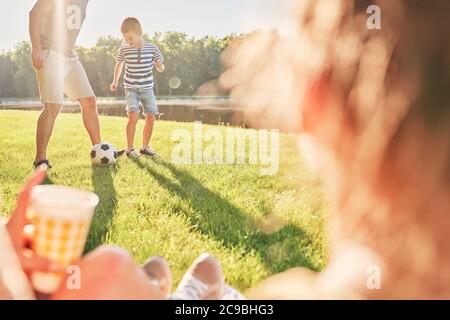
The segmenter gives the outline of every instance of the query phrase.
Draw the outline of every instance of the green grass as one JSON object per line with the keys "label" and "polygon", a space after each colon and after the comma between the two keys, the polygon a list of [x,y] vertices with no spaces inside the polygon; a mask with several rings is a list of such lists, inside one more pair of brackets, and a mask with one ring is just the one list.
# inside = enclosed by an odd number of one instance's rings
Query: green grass
{"label": "green grass", "polygon": [[[183,128],[193,131],[193,124],[159,121],[151,144],[165,160],[159,164],[149,159],[142,159],[136,162],[122,157],[115,167],[92,167],[89,158],[90,144],[79,114],[60,114],[49,147],[49,156],[54,166],[49,175],[49,183],[64,185],[97,192],[101,200],[95,214],[86,249],[91,250],[101,244],[115,244],[128,250],[139,264],[151,255],[160,255],[167,258],[174,273],[175,282],[179,281],[184,271],[199,254],[206,251],[213,253],[221,260],[227,281],[243,291],[268,276],[295,266],[302,266],[318,271],[325,266],[327,253],[324,223],[325,219],[325,209],[321,186],[318,180],[307,171],[298,155],[294,137],[281,134],[280,170],[276,176],[260,176],[258,166],[244,165],[175,165],[170,163],[171,152],[175,142],[169,140],[174,129]],[[28,111],[0,111],[0,212],[6,215],[12,210],[17,193],[30,172],[34,156],[35,123],[39,113]],[[103,139],[119,147],[124,147],[126,118],[100,117]],[[140,143],[143,122],[139,122],[136,145]]]}

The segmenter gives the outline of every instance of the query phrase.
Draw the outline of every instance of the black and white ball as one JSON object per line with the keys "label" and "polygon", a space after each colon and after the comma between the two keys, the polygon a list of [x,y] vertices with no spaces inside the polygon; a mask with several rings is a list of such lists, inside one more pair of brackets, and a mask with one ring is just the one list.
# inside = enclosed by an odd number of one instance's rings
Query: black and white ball
{"label": "black and white ball", "polygon": [[118,156],[118,154],[112,144],[105,142],[103,142],[96,145],[94,145],[92,149],[90,154],[92,163],[95,165],[104,165],[102,166],[112,165],[116,163]]}

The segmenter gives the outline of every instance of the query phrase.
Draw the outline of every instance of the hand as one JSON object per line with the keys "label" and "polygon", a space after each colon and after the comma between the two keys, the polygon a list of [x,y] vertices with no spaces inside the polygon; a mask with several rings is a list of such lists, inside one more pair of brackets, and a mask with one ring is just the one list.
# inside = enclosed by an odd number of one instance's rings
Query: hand
{"label": "hand", "polygon": [[163,63],[159,61],[155,61],[155,64],[156,68],[159,72],[163,72],[165,69],[165,67]]}
{"label": "hand", "polygon": [[44,63],[43,54],[42,56],[42,51],[39,47],[39,49],[33,48],[32,51],[32,61],[34,68],[39,69],[40,69],[43,67]]}
{"label": "hand", "polygon": [[29,200],[32,188],[42,182],[46,176],[46,167],[45,165],[38,168],[21,191],[17,201],[17,205],[11,216],[11,217],[6,226],[13,244],[22,266],[23,270],[27,273],[33,273],[34,271],[51,272],[63,271],[60,265],[42,257],[37,256],[33,251],[27,248],[29,240],[24,233],[24,229],[28,224],[26,213]]}
{"label": "hand", "polygon": [[115,92],[118,88],[118,84],[116,83],[112,83],[110,86],[110,90],[111,92]]}

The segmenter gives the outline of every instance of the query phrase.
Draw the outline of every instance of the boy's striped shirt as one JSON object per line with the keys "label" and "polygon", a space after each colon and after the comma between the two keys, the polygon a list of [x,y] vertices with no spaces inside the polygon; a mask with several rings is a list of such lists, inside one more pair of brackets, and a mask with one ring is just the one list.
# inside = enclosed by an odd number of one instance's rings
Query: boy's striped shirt
{"label": "boy's striped shirt", "polygon": [[154,84],[153,75],[152,71],[154,66],[155,61],[163,62],[164,60],[163,56],[159,48],[151,43],[145,42],[144,48],[138,48],[132,47],[127,44],[125,44],[120,47],[118,55],[116,59],[117,62],[125,62],[125,66],[124,87],[134,89],[144,89],[153,88]]}

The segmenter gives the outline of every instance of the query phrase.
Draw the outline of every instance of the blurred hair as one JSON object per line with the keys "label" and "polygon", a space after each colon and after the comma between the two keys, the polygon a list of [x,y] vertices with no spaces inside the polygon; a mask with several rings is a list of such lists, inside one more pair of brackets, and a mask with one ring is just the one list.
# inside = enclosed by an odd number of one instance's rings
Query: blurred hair
{"label": "blurred hair", "polygon": [[[289,36],[282,36],[275,32],[256,32],[237,41],[224,53],[223,60],[227,69],[219,80],[221,88],[231,91],[232,96],[239,97],[251,116],[248,120],[258,127],[278,127],[305,135],[319,152],[314,160],[321,165],[321,172],[331,203],[329,218],[331,250],[337,243],[348,240],[356,241],[373,249],[383,259],[383,290],[375,292],[384,297],[435,298],[450,298],[450,64],[449,18],[450,0],[375,0],[371,1],[351,0],[297,0],[293,15],[295,27]],[[368,30],[366,23],[369,14],[365,11],[371,4],[380,6],[382,15],[382,30]]]}
{"label": "blurred hair", "polygon": [[131,31],[142,34],[142,28],[140,23],[138,19],[133,17],[127,17],[123,22],[121,27],[121,31],[123,34]]}

